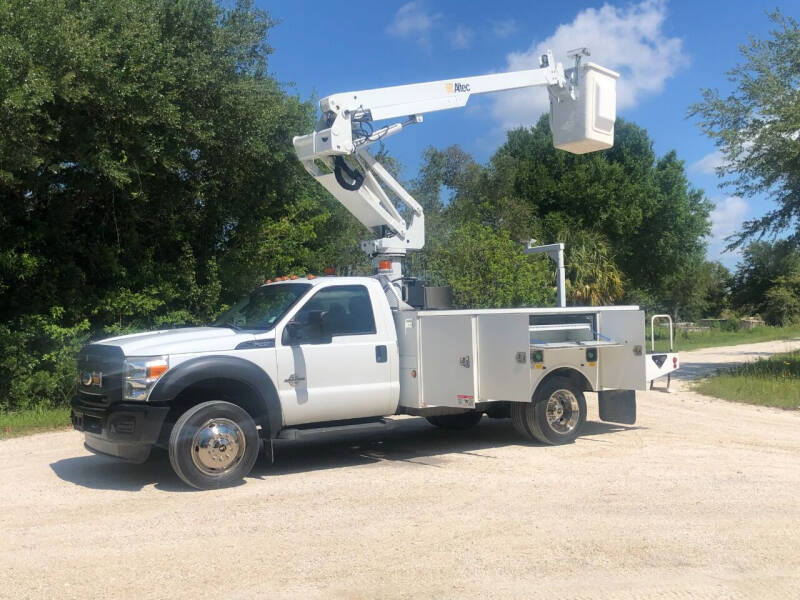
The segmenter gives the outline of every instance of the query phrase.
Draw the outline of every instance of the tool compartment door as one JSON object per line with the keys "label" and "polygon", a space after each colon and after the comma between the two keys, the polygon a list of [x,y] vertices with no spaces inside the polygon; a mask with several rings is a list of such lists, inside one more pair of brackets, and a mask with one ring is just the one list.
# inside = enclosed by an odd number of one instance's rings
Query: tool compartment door
{"label": "tool compartment door", "polygon": [[491,314],[477,316],[478,401],[502,401],[531,402],[531,377],[529,327],[529,316],[525,314]]}
{"label": "tool compartment door", "polygon": [[420,351],[419,374],[422,379],[422,406],[441,406],[467,408],[474,408],[475,397],[475,371],[473,345],[473,319],[471,315],[424,315],[419,320]]}
{"label": "tool compartment door", "polygon": [[635,310],[611,310],[600,312],[598,316],[598,326],[601,334],[618,342],[619,346],[599,348],[599,385],[601,389],[615,389],[642,390],[646,389],[645,325],[643,311]]}

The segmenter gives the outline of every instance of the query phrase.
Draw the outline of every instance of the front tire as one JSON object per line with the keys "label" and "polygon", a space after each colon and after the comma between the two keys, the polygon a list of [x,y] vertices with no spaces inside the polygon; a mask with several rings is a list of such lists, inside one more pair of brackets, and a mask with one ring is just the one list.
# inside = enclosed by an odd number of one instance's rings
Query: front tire
{"label": "front tire", "polygon": [[222,401],[211,401],[199,404],[186,411],[176,422],[171,433],[168,446],[170,462],[177,475],[187,484],[198,489],[216,489],[229,486],[242,480],[252,469],[258,457],[260,442],[256,425],[248,413],[237,405]]}
{"label": "front tire", "polygon": [[471,411],[462,413],[445,415],[441,415],[425,417],[428,422],[437,427],[445,429],[458,430],[466,430],[478,424],[482,417],[483,413],[478,411]]}

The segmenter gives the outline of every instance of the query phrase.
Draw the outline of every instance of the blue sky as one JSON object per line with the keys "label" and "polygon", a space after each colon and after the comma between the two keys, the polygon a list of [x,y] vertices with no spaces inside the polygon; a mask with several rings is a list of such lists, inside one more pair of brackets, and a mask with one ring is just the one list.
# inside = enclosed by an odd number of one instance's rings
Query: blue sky
{"label": "blue sky", "polygon": [[[712,215],[713,233],[709,243],[709,257],[734,267],[737,256],[722,252],[724,237],[735,231],[743,220],[761,215],[772,206],[765,198],[739,198],[720,188],[712,167],[719,162],[713,145],[686,116],[687,105],[700,99],[700,88],[711,87],[726,93],[731,87],[724,73],[740,61],[738,47],[752,35],[766,37],[770,24],[764,12],[779,6],[785,14],[800,17],[800,2],[763,2],[759,0],[600,2],[543,2],[496,0],[492,2],[445,1],[320,3],[257,0],[280,24],[271,31],[270,42],[276,49],[269,66],[275,77],[303,99],[346,91],[534,67],[543,47],[553,48],[557,59],[567,64],[566,49],[589,45],[593,61],[623,73],[618,86],[618,115],[647,128],[659,156],[674,148],[685,162],[692,185],[703,189],[716,207]],[[427,114],[424,123],[386,141],[387,149],[404,164],[403,178],[411,178],[416,174],[422,149],[430,145],[442,147],[457,143],[483,163],[503,141],[505,127],[533,124],[546,106],[546,90],[536,90],[473,97],[465,109]]]}

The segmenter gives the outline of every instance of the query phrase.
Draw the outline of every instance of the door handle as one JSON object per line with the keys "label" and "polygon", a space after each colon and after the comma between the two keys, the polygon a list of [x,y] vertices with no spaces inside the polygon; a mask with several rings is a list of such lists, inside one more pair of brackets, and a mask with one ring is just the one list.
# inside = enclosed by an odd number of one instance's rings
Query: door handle
{"label": "door handle", "polygon": [[376,361],[378,363],[386,363],[388,360],[387,345],[377,345],[375,349]]}
{"label": "door handle", "polygon": [[300,382],[304,381],[307,379],[304,377],[298,377],[294,374],[291,374],[288,378],[284,380],[285,382],[290,384],[291,385],[295,385]]}

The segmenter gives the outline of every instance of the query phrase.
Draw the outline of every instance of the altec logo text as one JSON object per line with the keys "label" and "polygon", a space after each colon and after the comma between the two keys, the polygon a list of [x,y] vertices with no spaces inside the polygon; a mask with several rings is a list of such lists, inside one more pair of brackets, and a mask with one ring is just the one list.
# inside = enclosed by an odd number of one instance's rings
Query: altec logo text
{"label": "altec logo text", "polygon": [[447,83],[446,86],[447,93],[470,92],[470,85],[465,83],[459,83]]}

